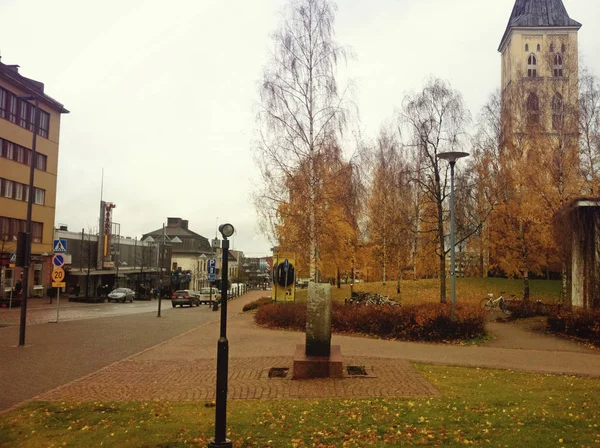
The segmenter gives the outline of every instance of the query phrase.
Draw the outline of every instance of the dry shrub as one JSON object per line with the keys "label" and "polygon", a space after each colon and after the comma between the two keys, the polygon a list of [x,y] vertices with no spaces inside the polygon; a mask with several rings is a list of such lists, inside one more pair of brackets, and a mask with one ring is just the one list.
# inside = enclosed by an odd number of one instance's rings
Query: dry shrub
{"label": "dry shrub", "polygon": [[[383,338],[413,341],[446,341],[471,339],[483,336],[485,332],[484,327],[486,311],[472,305],[457,305],[455,319],[451,319],[450,305],[427,303],[403,307],[381,306],[346,306],[334,303],[332,311],[332,330],[337,333],[359,333]],[[306,323],[306,304],[274,304],[261,307],[255,317],[257,323],[268,327],[304,330]]]}
{"label": "dry shrub", "polygon": [[273,328],[289,329],[296,330],[304,330],[306,326],[306,304],[275,303],[266,305],[260,307],[255,315],[255,320],[258,324]]}
{"label": "dry shrub", "polygon": [[551,332],[562,333],[584,339],[600,347],[600,310],[584,310],[574,309],[569,311],[562,311],[548,317],[548,327]]}
{"label": "dry shrub", "polygon": [[248,303],[244,305],[242,311],[244,312],[254,310],[260,308],[260,307],[265,305],[270,304],[273,302],[271,297],[262,297],[254,301]]}

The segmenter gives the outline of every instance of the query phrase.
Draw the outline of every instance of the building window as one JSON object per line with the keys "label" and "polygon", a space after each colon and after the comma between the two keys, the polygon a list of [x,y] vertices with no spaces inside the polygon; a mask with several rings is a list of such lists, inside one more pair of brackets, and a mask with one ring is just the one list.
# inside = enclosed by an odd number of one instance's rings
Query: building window
{"label": "building window", "polygon": [[4,217],[0,217],[0,240],[5,241],[11,240],[10,239],[10,221],[9,219]]}
{"label": "building window", "polygon": [[552,100],[552,128],[554,131],[558,130],[562,128],[564,114],[563,113],[563,98],[559,93],[555,93]]}
{"label": "building window", "polygon": [[2,197],[12,199],[14,196],[14,185],[13,181],[2,179],[1,194]]}
{"label": "building window", "polygon": [[36,153],[36,169],[43,171],[46,171],[47,162],[47,158],[46,156],[42,154]]}
{"label": "building window", "polygon": [[9,104],[8,109],[8,120],[16,124],[17,123],[18,101],[15,95],[8,93],[8,100]]}
{"label": "building window", "polygon": [[40,110],[39,123],[39,127],[38,134],[44,138],[48,138],[49,132],[49,120],[50,116],[47,112]]}
{"label": "building window", "polygon": [[14,160],[15,158],[15,151],[14,146],[15,146],[12,142],[6,141],[4,141],[4,155],[7,159]]}
{"label": "building window", "polygon": [[528,77],[533,78],[537,77],[537,59],[535,55],[531,53],[528,57],[527,64],[527,71],[528,69],[527,75]]}
{"label": "building window", "polygon": [[41,265],[37,265],[35,265],[40,267],[38,268],[34,268],[34,285],[41,285],[42,283],[42,272]]}
{"label": "building window", "polygon": [[14,199],[17,200],[21,201],[25,201],[26,199],[23,193],[24,193],[24,185],[20,183],[15,183],[14,188]]}
{"label": "building window", "polygon": [[41,223],[33,222],[32,225],[32,242],[36,243],[40,243],[42,242],[43,232],[43,224]]}
{"label": "building window", "polygon": [[537,51],[540,52],[541,50],[541,45],[539,44],[537,44]]}
{"label": "building window", "polygon": [[0,88],[0,118],[6,118],[6,107],[7,93],[5,89]]}
{"label": "building window", "polygon": [[20,103],[21,108],[20,106],[19,124],[21,127],[28,128],[29,126],[29,112],[30,106],[28,102],[26,101],[21,100]]}
{"label": "building window", "polygon": [[525,44],[525,51],[528,52],[529,52],[529,45],[527,44]]}
{"label": "building window", "polygon": [[34,203],[37,205],[45,205],[45,190],[37,188],[35,188]]}
{"label": "building window", "polygon": [[566,44],[563,43],[561,46],[561,52],[564,53],[566,52]]}
{"label": "building window", "polygon": [[563,77],[563,58],[561,54],[556,54],[554,57],[553,71],[554,77]]}
{"label": "building window", "polygon": [[534,93],[530,93],[527,100],[527,122],[530,126],[534,125],[538,125],[540,122],[540,109],[539,100],[538,96]]}
{"label": "building window", "polygon": [[36,108],[34,107],[30,107],[30,113],[29,124],[28,129],[33,132],[34,131],[35,119],[35,114]]}
{"label": "building window", "polygon": [[554,45],[555,44],[551,43],[549,49],[550,47],[550,52],[553,53],[554,51]]}

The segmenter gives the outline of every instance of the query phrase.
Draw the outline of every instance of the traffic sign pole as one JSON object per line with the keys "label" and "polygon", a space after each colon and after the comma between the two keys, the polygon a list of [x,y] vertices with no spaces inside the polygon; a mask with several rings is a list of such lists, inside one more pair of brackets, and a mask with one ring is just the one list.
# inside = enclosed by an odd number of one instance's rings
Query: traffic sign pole
{"label": "traffic sign pole", "polygon": [[13,268],[12,273],[12,279],[11,283],[12,283],[10,292],[9,309],[12,309],[12,302],[14,286],[16,271],[17,270]]}

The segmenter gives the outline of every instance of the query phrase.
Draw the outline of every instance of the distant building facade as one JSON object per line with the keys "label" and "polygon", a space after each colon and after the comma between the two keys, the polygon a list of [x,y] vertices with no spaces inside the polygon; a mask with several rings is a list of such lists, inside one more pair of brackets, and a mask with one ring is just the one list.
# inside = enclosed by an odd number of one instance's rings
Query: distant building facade
{"label": "distant building facade", "polygon": [[[32,242],[29,292],[33,295],[41,295],[50,284],[51,258],[53,247],[61,115],[69,112],[63,105],[46,94],[44,84],[19,74],[19,65],[6,65],[0,61],[0,259],[1,263],[0,276],[0,295],[6,294],[14,282],[23,278],[22,268],[10,269],[10,254],[16,251],[17,234],[26,230],[27,207],[31,163],[35,168],[31,237]],[[32,140],[35,123],[36,109],[34,102],[18,98],[32,95],[39,99],[39,114],[36,150],[36,158],[32,160]]]}
{"label": "distant building facade", "polygon": [[[170,269],[173,271],[179,271],[185,274],[185,277],[169,274],[172,280],[178,282],[175,287],[181,289],[198,289],[206,283],[208,278],[208,260],[214,257],[215,253],[207,238],[189,229],[189,221],[178,217],[168,217],[165,227],[146,233],[142,237],[142,241],[147,241],[149,237],[161,247],[166,247],[171,250],[172,256]],[[179,243],[171,243],[176,236],[181,242]],[[163,241],[163,231],[165,237]]]}

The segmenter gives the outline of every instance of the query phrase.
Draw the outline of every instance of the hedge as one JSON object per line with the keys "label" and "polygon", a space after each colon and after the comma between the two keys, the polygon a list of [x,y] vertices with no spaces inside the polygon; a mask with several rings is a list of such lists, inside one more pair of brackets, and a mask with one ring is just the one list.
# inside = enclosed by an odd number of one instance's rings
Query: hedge
{"label": "hedge", "polygon": [[[389,339],[412,341],[446,341],[472,339],[485,335],[484,325],[486,317],[486,311],[475,305],[457,305],[455,320],[450,317],[450,305],[429,303],[399,307],[385,306],[358,306],[338,304],[334,303],[332,311],[332,331],[338,333],[359,333]],[[306,304],[273,304],[260,307],[255,316],[255,321],[260,325],[276,328],[304,331],[306,324]]]}
{"label": "hedge", "polygon": [[600,310],[584,310],[574,309],[569,311],[562,311],[554,315],[548,316],[548,329],[553,332],[557,333],[561,333],[580,338],[588,341],[600,347]]}

